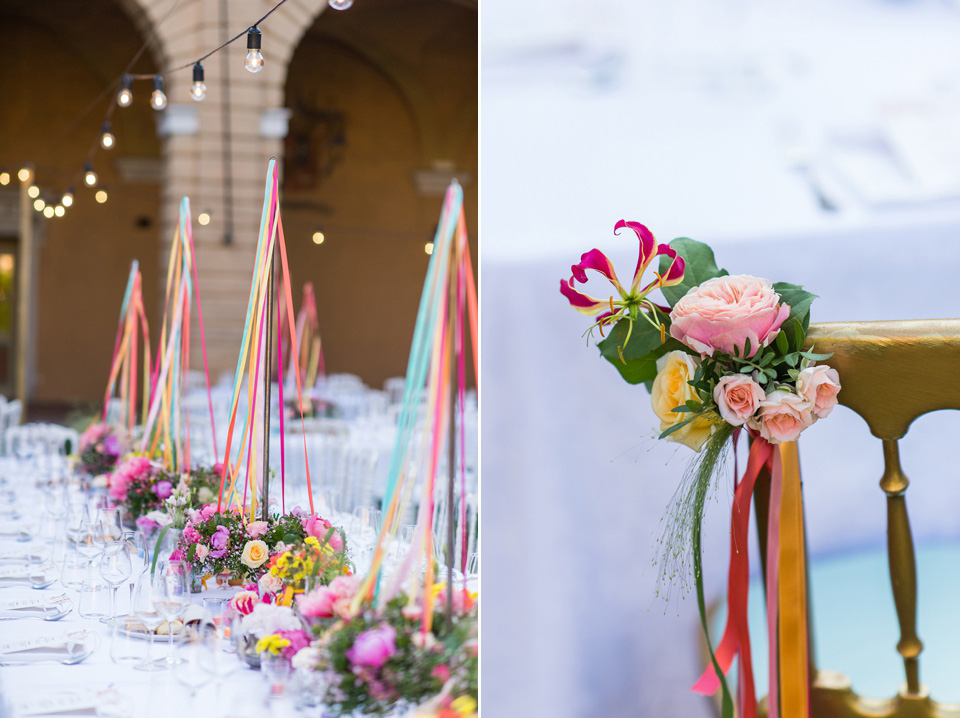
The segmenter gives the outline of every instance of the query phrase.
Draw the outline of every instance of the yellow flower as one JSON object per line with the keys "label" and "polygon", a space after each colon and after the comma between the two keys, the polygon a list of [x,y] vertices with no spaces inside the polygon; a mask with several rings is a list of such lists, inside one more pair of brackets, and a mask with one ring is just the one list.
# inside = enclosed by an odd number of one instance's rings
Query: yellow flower
{"label": "yellow flower", "polygon": [[312,536],[307,536],[304,541],[305,544],[319,550],[320,546],[319,540],[316,537]]}
{"label": "yellow flower", "polygon": [[271,634],[258,640],[256,647],[256,653],[267,651],[274,655],[279,654],[282,649],[291,646],[290,640],[275,634]]}
{"label": "yellow flower", "polygon": [[[660,427],[661,432],[689,418],[689,413],[672,411],[675,407],[683,406],[687,400],[700,401],[695,391],[689,384],[696,370],[697,362],[693,357],[685,352],[677,350],[667,354],[657,364],[662,364],[652,386],[651,399],[653,410],[661,422]],[[699,452],[703,445],[716,429],[716,423],[707,417],[698,417],[666,438],[683,444]]]}
{"label": "yellow flower", "polygon": [[476,711],[478,706],[476,701],[469,695],[462,695],[452,701],[450,705],[450,708],[458,713],[462,716],[472,716]]}
{"label": "yellow flower", "polygon": [[241,557],[241,562],[245,565],[251,568],[257,568],[267,561],[269,554],[269,550],[265,542],[259,539],[246,542]]}

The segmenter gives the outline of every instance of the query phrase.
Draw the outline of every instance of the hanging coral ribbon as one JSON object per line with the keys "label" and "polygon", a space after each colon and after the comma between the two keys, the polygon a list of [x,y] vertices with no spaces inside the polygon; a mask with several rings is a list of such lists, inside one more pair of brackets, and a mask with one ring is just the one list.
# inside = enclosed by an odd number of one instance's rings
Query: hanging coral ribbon
{"label": "hanging coral ribbon", "polygon": [[[711,696],[722,687],[726,696],[726,686],[717,671],[727,673],[734,658],[739,657],[738,715],[742,718],[756,718],[757,706],[753,676],[748,621],[749,565],[747,547],[750,505],[757,479],[764,468],[771,473],[771,485],[766,565],[767,607],[770,670],[768,708],[769,718],[808,718],[808,687],[806,609],[803,522],[797,447],[794,441],[775,446],[758,436],[753,436],[745,472],[735,491],[731,520],[731,554],[728,574],[727,619],[722,639],[715,652],[711,651],[711,662],[692,688],[696,692]],[[702,577],[697,574],[698,592],[702,592]],[[706,627],[706,615],[701,615],[702,621]]]}

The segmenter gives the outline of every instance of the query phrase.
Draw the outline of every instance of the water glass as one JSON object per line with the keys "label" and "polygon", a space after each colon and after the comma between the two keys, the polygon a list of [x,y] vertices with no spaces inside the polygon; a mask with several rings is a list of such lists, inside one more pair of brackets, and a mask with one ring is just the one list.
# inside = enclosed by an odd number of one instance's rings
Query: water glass
{"label": "water glass", "polygon": [[112,587],[111,602],[111,613],[110,618],[101,620],[107,622],[117,616],[117,592],[119,588],[131,575],[131,562],[126,543],[119,541],[106,543],[101,559],[99,571],[101,576]]}
{"label": "water glass", "polygon": [[129,621],[119,618],[113,622],[111,633],[111,647],[110,654],[112,662],[123,664],[138,664],[143,663],[147,656],[148,644],[138,632],[140,626],[135,619]]}
{"label": "water glass", "polygon": [[135,665],[135,669],[143,671],[154,671],[166,669],[167,665],[165,661],[153,661],[152,654],[155,632],[164,620],[164,616],[159,612],[156,606],[156,601],[160,600],[159,589],[155,584],[150,573],[144,572],[137,580],[132,603],[132,613],[146,628],[148,632],[148,638],[147,651],[143,661]]}
{"label": "water glass", "polygon": [[110,614],[110,587],[105,581],[98,579],[83,580],[80,590],[78,613],[82,618],[94,618],[98,619],[107,618]]}
{"label": "water glass", "polygon": [[75,547],[67,547],[64,553],[61,568],[60,579],[64,587],[75,589],[79,589],[88,575],[92,573],[89,560],[78,552]]}

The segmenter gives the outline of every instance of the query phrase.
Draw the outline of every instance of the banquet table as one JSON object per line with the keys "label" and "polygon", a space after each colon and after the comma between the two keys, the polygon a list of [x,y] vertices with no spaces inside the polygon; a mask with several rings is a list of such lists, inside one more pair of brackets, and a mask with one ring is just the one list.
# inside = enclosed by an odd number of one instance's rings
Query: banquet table
{"label": "banquet table", "polygon": [[[85,632],[92,634],[93,653],[71,666],[54,660],[17,665],[4,665],[22,659],[13,654],[0,655],[0,717],[42,714],[20,712],[20,707],[38,700],[86,699],[87,712],[47,711],[41,715],[110,715],[120,717],[195,715],[243,717],[306,715],[322,716],[324,707],[302,703],[296,678],[292,678],[279,690],[228,648],[228,641],[221,641],[223,664],[234,667],[219,683],[211,677],[193,696],[172,669],[143,673],[131,665],[115,663],[111,657],[111,625],[79,615],[80,591],[62,585],[57,549],[64,541],[63,519],[57,520],[46,510],[46,481],[69,473],[58,457],[36,457],[26,460],[0,457],[0,607],[12,601],[64,597],[71,602],[71,610],[59,620],[45,621],[32,618],[0,619],[0,653],[12,643],[58,637],[68,633]],[[5,558],[5,554],[26,552],[42,558],[43,574],[51,585],[41,588],[13,584],[5,573],[23,564]],[[241,588],[210,588],[190,595],[192,603],[202,608],[203,598],[229,598]],[[130,609],[131,593],[127,583],[136,581],[136,573],[118,587],[117,612],[125,615]],[[97,501],[97,494],[79,490],[76,475],[70,482],[71,502]],[[152,654],[155,659],[163,657],[168,649],[165,637],[157,635]],[[87,579],[98,579],[96,558],[84,573]],[[397,709],[396,718],[408,715],[410,710]],[[100,696],[98,709],[91,706],[96,695]],[[341,525],[341,516],[334,515],[335,525]],[[348,546],[352,536],[347,528]]]}
{"label": "banquet table", "polygon": [[[852,133],[873,133],[884,121],[885,108],[956,98],[960,12],[949,2],[733,3],[611,3],[604,11],[578,2],[525,6],[493,0],[485,5],[482,88],[484,195],[481,293],[484,586],[482,705],[493,715],[548,715],[556,717],[714,716],[712,703],[689,690],[703,668],[694,595],[674,581],[661,582],[656,562],[661,520],[692,454],[685,448],[656,438],[659,426],[644,387],[627,385],[583,335],[592,320],[573,311],[557,290],[583,252],[597,247],[611,258],[621,280],[629,283],[638,255],[632,232],[612,233],[619,219],[645,222],[662,242],[685,235],[712,245],[719,265],[730,271],[800,284],[820,296],[812,307],[813,322],[960,317],[960,198],[877,203],[833,169],[834,153]],[[812,561],[886,544],[881,451],[858,416],[842,407],[803,434],[799,445]],[[919,418],[901,446],[913,532],[918,545],[958,540],[960,488],[953,447],[960,432],[960,411]],[[704,536],[707,601],[714,604],[725,592],[733,471],[729,467],[708,503]],[[805,176],[786,163],[780,135],[786,117],[808,134],[836,209],[822,209]],[[760,83],[739,83],[730,71],[735,61],[762,58]],[[920,574],[920,634],[924,641],[944,640],[925,623],[926,581]],[[842,672],[845,667],[820,654],[819,665]],[[586,292],[605,297],[610,287],[590,284]]]}

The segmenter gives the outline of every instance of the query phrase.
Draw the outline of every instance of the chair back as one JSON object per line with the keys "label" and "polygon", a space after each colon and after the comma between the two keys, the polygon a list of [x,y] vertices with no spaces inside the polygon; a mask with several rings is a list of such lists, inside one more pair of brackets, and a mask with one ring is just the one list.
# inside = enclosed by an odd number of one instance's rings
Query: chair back
{"label": "chair back", "polygon": [[[825,363],[838,370],[842,387],[837,400],[860,415],[881,443],[885,466],[879,484],[886,497],[889,570],[900,635],[896,648],[904,663],[905,684],[898,694],[884,701],[862,699],[852,691],[849,679],[839,673],[811,669],[811,715],[817,718],[922,718],[958,715],[957,706],[936,704],[920,681],[920,655],[924,647],[916,628],[917,600],[916,559],[906,502],[909,481],[900,464],[898,441],[906,434],[913,420],[926,413],[942,409],[960,409],[960,320],[932,320],[826,323],[811,325],[807,340],[817,352],[833,354]],[[904,367],[909,367],[912,375],[925,377],[922,382],[903,381]]]}

